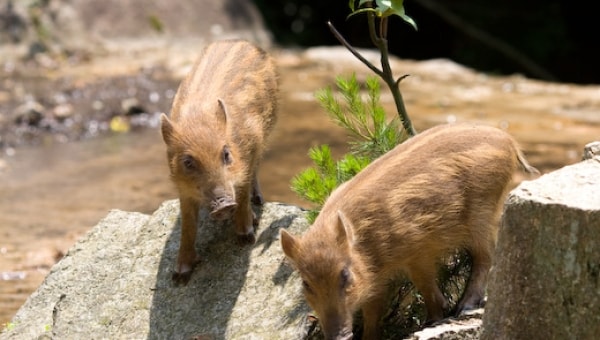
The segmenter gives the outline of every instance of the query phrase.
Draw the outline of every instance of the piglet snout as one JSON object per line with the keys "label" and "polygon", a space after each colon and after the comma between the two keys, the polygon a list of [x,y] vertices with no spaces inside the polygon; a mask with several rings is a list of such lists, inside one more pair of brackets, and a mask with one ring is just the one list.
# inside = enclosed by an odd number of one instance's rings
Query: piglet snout
{"label": "piglet snout", "polygon": [[210,212],[210,216],[214,219],[218,220],[222,220],[230,218],[233,214],[237,206],[236,202],[230,198],[225,197],[221,197],[214,200],[211,204],[212,211]]}

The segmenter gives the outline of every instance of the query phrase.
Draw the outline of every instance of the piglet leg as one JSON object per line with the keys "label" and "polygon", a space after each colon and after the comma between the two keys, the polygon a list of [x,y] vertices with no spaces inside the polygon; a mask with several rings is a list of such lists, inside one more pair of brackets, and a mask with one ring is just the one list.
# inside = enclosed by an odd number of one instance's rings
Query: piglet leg
{"label": "piglet leg", "polygon": [[437,266],[433,263],[420,263],[419,266],[414,266],[410,268],[408,272],[411,280],[423,297],[426,306],[427,314],[427,319],[425,324],[429,325],[444,318],[444,310],[448,309],[449,304],[439,288],[436,281],[437,271]]}
{"label": "piglet leg", "polygon": [[194,266],[198,263],[200,259],[195,250],[195,243],[197,232],[197,228],[198,212],[199,208],[198,204],[195,200],[186,198],[180,198],[181,214],[181,235],[177,263],[176,267],[172,276],[172,280],[177,284],[187,284],[191,276]]}
{"label": "piglet leg", "polygon": [[237,193],[236,201],[237,199],[237,208],[235,212],[234,219],[235,230],[240,244],[254,244],[256,240],[254,229],[254,215],[250,203],[250,198],[251,184],[242,186]]}
{"label": "piglet leg", "polygon": [[464,293],[456,308],[456,314],[457,316],[466,311],[482,307],[484,300],[484,292],[487,280],[488,273],[491,266],[492,256],[489,249],[493,249],[493,245],[486,248],[482,247],[478,249],[473,249],[470,251],[472,259],[472,270],[470,278]]}
{"label": "piglet leg", "polygon": [[380,288],[374,297],[364,304],[362,308],[363,318],[363,331],[362,340],[376,340],[381,338],[381,320],[385,312],[386,307],[388,306],[387,291]]}
{"label": "piglet leg", "polygon": [[256,174],[253,176],[252,183],[252,200],[251,198],[252,203],[256,204],[257,205],[262,205],[264,204],[264,200]]}

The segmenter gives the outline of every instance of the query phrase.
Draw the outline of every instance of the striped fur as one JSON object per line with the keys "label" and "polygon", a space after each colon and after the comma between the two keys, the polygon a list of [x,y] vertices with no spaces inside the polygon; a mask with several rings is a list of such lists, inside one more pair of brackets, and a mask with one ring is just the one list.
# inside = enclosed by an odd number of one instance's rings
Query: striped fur
{"label": "striped fur", "polygon": [[[193,267],[198,259],[194,248],[199,207],[212,207],[214,211],[226,203],[236,207],[232,217],[236,232],[242,242],[254,243],[253,216],[249,200],[259,203],[263,201],[256,177],[258,165],[266,144],[266,140],[276,122],[277,77],[273,60],[262,50],[247,42],[239,40],[228,40],[211,43],[203,51],[189,74],[182,82],[174,99],[170,119],[165,114],[161,118],[163,138],[167,147],[167,155],[171,176],[179,192],[182,212],[182,236],[174,279],[183,283],[189,279]],[[224,214],[214,213],[221,218],[227,218]]]}
{"label": "striped fur", "polygon": [[352,314],[362,308],[364,320],[364,339],[378,339],[380,319],[387,306],[385,302],[387,283],[401,272],[405,272],[425,298],[429,322],[441,319],[448,304],[436,284],[438,263],[442,257],[459,248],[467,249],[473,257],[473,270],[469,284],[457,308],[459,312],[476,307],[481,303],[496,241],[497,227],[502,206],[513,174],[519,165],[529,172],[538,172],[528,164],[512,138],[500,129],[488,127],[457,124],[434,127],[405,142],[376,160],[351,180],[342,185],[331,194],[311,228],[301,237],[294,237],[282,229],[281,242],[284,251],[304,280],[306,298],[319,317],[327,338],[346,339],[352,335]]}

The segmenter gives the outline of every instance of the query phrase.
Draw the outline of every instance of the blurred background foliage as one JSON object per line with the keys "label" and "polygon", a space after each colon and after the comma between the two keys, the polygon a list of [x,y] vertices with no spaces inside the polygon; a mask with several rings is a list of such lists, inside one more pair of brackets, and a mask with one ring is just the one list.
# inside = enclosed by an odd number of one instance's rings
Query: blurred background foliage
{"label": "blurred background foliage", "polygon": [[[510,74],[517,73],[540,79],[579,83],[600,83],[600,57],[599,22],[591,2],[580,0],[510,0],[500,1],[478,0],[406,0],[404,4],[407,14],[417,22],[419,30],[415,31],[399,18],[390,19],[389,36],[389,48],[394,55],[404,58],[419,60],[437,58],[447,58],[482,71],[494,74]],[[268,0],[254,0],[279,45],[305,47],[320,45],[339,45],[325,23],[329,20],[356,47],[372,47],[366,27],[366,16],[359,15],[346,19],[350,11],[347,0],[326,1],[316,0],[280,0],[275,3]]]}

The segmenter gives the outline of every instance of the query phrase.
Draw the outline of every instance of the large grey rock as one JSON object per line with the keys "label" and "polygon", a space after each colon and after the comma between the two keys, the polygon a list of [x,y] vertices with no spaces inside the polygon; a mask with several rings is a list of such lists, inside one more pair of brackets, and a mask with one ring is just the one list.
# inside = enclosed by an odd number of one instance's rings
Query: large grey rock
{"label": "large grey rock", "polygon": [[261,221],[257,231],[257,242],[254,246],[240,247],[236,245],[232,228],[211,224],[205,221],[199,231],[197,246],[203,259],[187,286],[174,286],[171,280],[172,269],[178,250],[180,231],[178,219],[179,206],[177,201],[167,201],[151,216],[114,210],[72,248],[68,253],[52,270],[38,290],[32,295],[17,313],[12,322],[13,329],[1,335],[2,339],[34,339],[40,337],[59,339],[188,339],[196,335],[201,339],[303,339],[311,325],[306,316],[308,310],[300,295],[300,281],[286,264],[277,239],[279,228],[286,228],[297,234],[307,227],[303,211],[297,207],[272,203],[266,204],[260,213]]}
{"label": "large grey rock", "polygon": [[524,182],[510,194],[505,210],[503,226],[500,231],[495,260],[495,264],[488,287],[488,300],[484,317],[482,339],[596,339],[600,334],[600,157],[592,157],[587,160],[545,175],[534,181]]}

